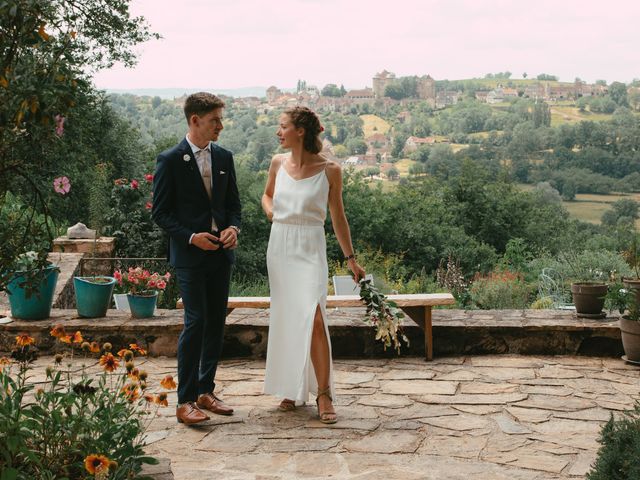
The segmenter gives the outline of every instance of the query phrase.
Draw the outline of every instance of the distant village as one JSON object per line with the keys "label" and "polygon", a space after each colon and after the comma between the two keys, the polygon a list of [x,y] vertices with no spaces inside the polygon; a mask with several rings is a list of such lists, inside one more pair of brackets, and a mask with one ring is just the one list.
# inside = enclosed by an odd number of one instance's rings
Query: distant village
{"label": "distant village", "polygon": [[[298,105],[306,106],[320,112],[348,112],[357,107],[367,106],[385,110],[394,105],[406,106],[416,102],[425,102],[435,109],[441,109],[458,103],[463,97],[463,91],[436,90],[436,82],[429,74],[416,78],[416,96],[397,100],[386,95],[388,86],[400,81],[394,73],[385,70],[372,77],[372,88],[346,90],[342,96],[324,96],[318,87],[300,83],[296,92],[285,92],[275,86],[270,86],[266,91],[266,98],[252,97],[236,98],[236,102],[242,105],[264,111],[281,110]],[[475,98],[482,103],[494,104],[520,97],[551,102],[607,94],[607,85],[591,84],[576,79],[575,83],[563,83],[544,81],[538,81],[516,88],[499,85],[495,89],[475,91]],[[344,165],[359,168],[376,167],[380,170],[375,176],[382,178],[392,178],[398,174],[392,163],[392,138],[387,134],[376,132],[364,138],[367,148],[365,153],[344,158],[335,157],[333,146],[329,140],[325,138],[323,152]],[[417,150],[420,146],[448,142],[443,138],[410,136],[405,143],[403,153],[407,155]],[[397,114],[398,121],[402,123],[410,121],[411,115],[407,109]]]}

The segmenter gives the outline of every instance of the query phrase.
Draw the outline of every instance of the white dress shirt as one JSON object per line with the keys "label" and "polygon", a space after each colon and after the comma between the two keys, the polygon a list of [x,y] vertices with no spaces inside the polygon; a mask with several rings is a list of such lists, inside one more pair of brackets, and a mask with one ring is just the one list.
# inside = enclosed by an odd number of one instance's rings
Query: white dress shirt
{"label": "white dress shirt", "polygon": [[[203,149],[192,143],[190,139],[188,133],[185,137],[194,154],[201,176],[204,171],[206,163],[208,163],[210,167],[211,175],[211,179],[213,179],[213,172],[211,156],[211,142]],[[212,217],[212,230],[218,231],[218,229],[215,221]],[[194,235],[193,233],[189,240],[189,244],[191,244]]]}

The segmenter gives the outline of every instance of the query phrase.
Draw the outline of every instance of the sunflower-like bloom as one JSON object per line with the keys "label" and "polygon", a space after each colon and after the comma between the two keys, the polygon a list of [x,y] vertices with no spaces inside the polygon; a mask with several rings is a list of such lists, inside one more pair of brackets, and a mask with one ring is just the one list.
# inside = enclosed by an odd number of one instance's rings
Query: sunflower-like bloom
{"label": "sunflower-like bloom", "polygon": [[157,395],[155,400],[158,405],[166,407],[168,406],[167,394],[164,392],[161,393]]}
{"label": "sunflower-like bloom", "polygon": [[164,388],[168,390],[172,390],[176,388],[177,386],[172,376],[171,375],[167,375],[160,381],[160,385]]}
{"label": "sunflower-like bloom", "polygon": [[137,400],[140,396],[140,391],[138,385],[134,383],[128,383],[122,387],[121,392],[129,403],[132,403]]}
{"label": "sunflower-like bloom", "polygon": [[11,363],[11,362],[8,358],[3,356],[4,357],[0,357],[0,372],[2,372],[5,366],[10,365]]}
{"label": "sunflower-like bloom", "polygon": [[131,361],[134,357],[134,355],[132,351],[128,349],[122,349],[117,352],[118,356],[126,361]]}
{"label": "sunflower-like bloom", "polygon": [[105,371],[109,372],[113,372],[117,369],[119,365],[119,361],[110,353],[105,353],[107,354],[102,355],[98,363],[103,367]]}
{"label": "sunflower-like bloom", "polygon": [[84,340],[80,331],[76,331],[74,334],[70,335],[72,343],[80,344],[84,342]]}
{"label": "sunflower-like bloom", "polygon": [[147,355],[147,351],[137,345],[138,344],[133,343],[129,345],[131,351],[132,351],[140,355],[145,356]]}
{"label": "sunflower-like bloom", "polygon": [[59,339],[67,335],[64,328],[61,324],[57,324],[51,329],[50,334],[52,336]]}
{"label": "sunflower-like bloom", "polygon": [[90,352],[93,353],[99,353],[100,351],[100,346],[98,343],[98,342],[93,341],[95,342],[91,342],[90,347]]}
{"label": "sunflower-like bloom", "polygon": [[19,335],[15,337],[17,346],[23,347],[35,344],[35,341],[33,337],[29,336],[29,334],[25,333],[20,333]]}
{"label": "sunflower-like bloom", "polygon": [[106,456],[95,454],[91,454],[86,457],[84,462],[85,468],[91,475],[95,475],[105,471],[109,469],[110,461]]}

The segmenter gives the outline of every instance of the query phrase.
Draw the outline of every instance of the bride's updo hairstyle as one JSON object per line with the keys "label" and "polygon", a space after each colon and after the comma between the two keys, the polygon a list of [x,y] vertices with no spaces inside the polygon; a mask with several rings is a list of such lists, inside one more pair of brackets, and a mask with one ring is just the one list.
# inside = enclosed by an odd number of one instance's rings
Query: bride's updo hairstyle
{"label": "bride's updo hairstyle", "polygon": [[288,115],[295,127],[304,129],[303,145],[304,149],[314,154],[319,153],[322,149],[322,141],[320,140],[319,135],[324,129],[321,125],[318,117],[313,111],[306,107],[296,106],[285,111],[284,113]]}

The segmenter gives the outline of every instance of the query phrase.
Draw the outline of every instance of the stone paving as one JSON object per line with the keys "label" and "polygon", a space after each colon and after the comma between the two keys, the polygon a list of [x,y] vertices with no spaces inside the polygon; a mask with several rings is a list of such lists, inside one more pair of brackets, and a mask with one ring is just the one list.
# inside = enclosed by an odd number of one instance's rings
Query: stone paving
{"label": "stone paving", "polygon": [[[583,478],[596,457],[600,427],[610,416],[631,408],[640,396],[640,369],[613,358],[561,356],[538,357],[503,355],[438,358],[428,363],[416,357],[335,361],[338,423],[327,427],[317,420],[315,404],[297,408],[295,412],[284,413],[276,410],[278,399],[262,394],[264,362],[259,360],[226,360],[219,367],[217,392],[237,411],[232,417],[214,416],[211,421],[191,428],[175,423],[175,392],[169,395],[170,407],[159,410],[148,431],[148,454],[169,458],[175,479],[273,480],[278,479],[346,479],[551,480]],[[163,375],[175,373],[176,359],[160,357],[143,360],[152,388]],[[52,358],[40,358],[37,368],[42,369]]]}

